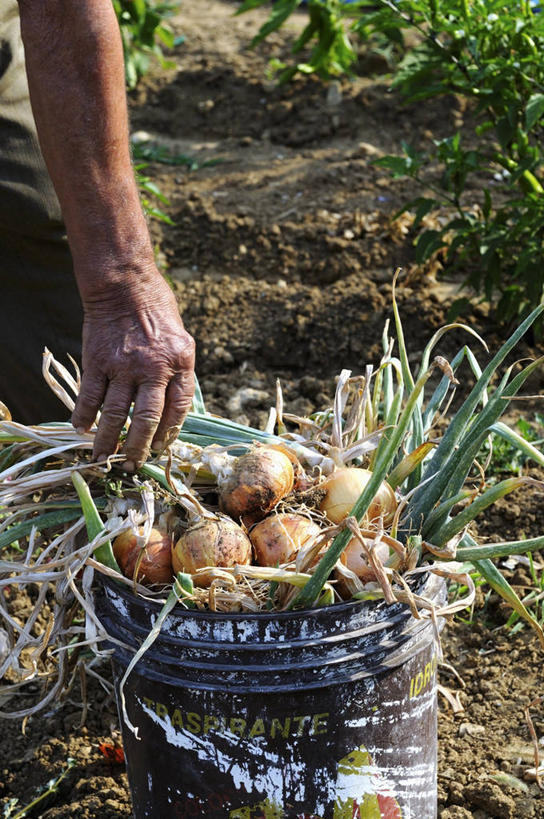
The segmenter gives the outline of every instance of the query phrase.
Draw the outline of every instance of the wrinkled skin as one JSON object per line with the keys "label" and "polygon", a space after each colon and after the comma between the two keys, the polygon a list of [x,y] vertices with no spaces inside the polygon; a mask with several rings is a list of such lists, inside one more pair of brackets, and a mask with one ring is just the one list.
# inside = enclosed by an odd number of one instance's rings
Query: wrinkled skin
{"label": "wrinkled skin", "polygon": [[177,433],[182,421],[189,409],[193,392],[194,342],[183,326],[174,297],[161,277],[152,289],[152,298],[145,299],[145,289],[118,304],[104,303],[86,305],[83,334],[83,372],[82,385],[72,420],[76,428],[89,429],[102,405],[102,413],[94,446],[94,456],[100,458],[114,452],[132,400],[134,404],[133,420],[123,449],[127,459],[125,469],[137,468],[145,459],[151,448],[161,450]]}

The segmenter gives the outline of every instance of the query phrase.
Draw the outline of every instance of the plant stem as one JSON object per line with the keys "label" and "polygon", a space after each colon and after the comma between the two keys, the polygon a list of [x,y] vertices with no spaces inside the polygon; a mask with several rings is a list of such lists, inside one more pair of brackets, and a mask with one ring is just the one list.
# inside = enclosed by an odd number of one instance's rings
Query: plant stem
{"label": "plant stem", "polygon": [[[81,503],[82,508],[86,523],[88,537],[90,542],[104,532],[104,526],[90,492],[88,485],[82,476],[77,472],[73,472],[71,477]],[[120,569],[114,556],[111,543],[109,540],[99,546],[95,551],[95,558],[109,568],[114,570],[120,573]]]}
{"label": "plant stem", "polygon": [[[387,473],[398,451],[417,405],[418,398],[432,372],[434,364],[428,370],[420,374],[408,399],[404,409],[395,428],[389,432],[389,436],[385,436],[381,439],[387,443],[376,464],[371,478],[351,511],[350,515],[356,518],[358,522],[362,520]],[[311,606],[317,599],[335,564],[353,536],[350,530],[346,526],[336,537],[317,566],[314,573],[292,602],[289,608],[306,608]]]}

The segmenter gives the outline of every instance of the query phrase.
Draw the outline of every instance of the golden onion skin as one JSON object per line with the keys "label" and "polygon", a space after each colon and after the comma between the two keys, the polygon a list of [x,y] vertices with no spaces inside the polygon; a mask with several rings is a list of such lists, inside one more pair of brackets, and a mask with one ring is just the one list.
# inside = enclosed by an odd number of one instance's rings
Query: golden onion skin
{"label": "golden onion skin", "polygon": [[282,450],[266,447],[259,447],[239,457],[236,462],[232,473],[220,488],[219,499],[220,509],[235,520],[242,520],[247,527],[262,519],[276,506],[278,502],[292,491],[294,483],[294,470],[290,459]]}
{"label": "golden onion skin", "polygon": [[[191,526],[178,540],[172,550],[172,563],[175,574],[180,571],[193,575],[198,569],[207,567],[228,568],[238,565],[249,565],[251,558],[251,542],[240,526],[230,519],[221,516],[215,519],[202,519],[197,523]],[[193,578],[195,585],[208,586],[212,579],[206,572]]]}
{"label": "golden onion skin", "polygon": [[[364,549],[358,538],[353,537],[349,542],[340,557],[340,561],[358,577],[364,583],[372,581],[376,579],[374,571],[368,562]],[[385,563],[389,556],[389,547],[386,542],[381,541],[375,546],[374,551],[380,563]],[[372,538],[364,537],[365,544],[370,548],[372,547],[374,542]]]}
{"label": "golden onion skin", "polygon": [[[153,527],[139,564],[136,580],[144,585],[161,584],[166,584],[172,581],[173,574],[171,554],[172,540],[168,534]],[[128,529],[117,536],[112,545],[114,555],[124,576],[133,580],[136,565],[142,551],[132,530]],[[143,533],[143,527],[140,527],[139,532]]]}
{"label": "golden onion skin", "polygon": [[249,536],[253,546],[257,565],[273,567],[290,562],[295,556],[299,549],[311,542],[321,531],[319,526],[309,518],[295,513],[282,513],[271,515],[259,522],[251,529]]}
{"label": "golden onion skin", "polygon": [[[372,471],[357,467],[343,467],[336,470],[319,485],[319,489],[324,489],[327,493],[320,505],[321,509],[333,523],[339,523],[348,515],[372,476]],[[386,526],[392,522],[397,505],[397,500],[394,492],[387,482],[383,480],[364,517],[366,522],[378,519],[383,514],[383,521]]]}
{"label": "golden onion skin", "polygon": [[[368,562],[363,547],[358,539],[353,536],[340,557],[340,562],[353,572],[363,584],[376,581],[376,574]],[[345,600],[351,599],[356,589],[351,581],[336,568],[334,575],[336,582],[336,588],[341,597]],[[389,545],[382,541],[376,545],[375,550],[379,562],[386,563],[390,553]],[[375,540],[371,537],[364,536],[364,541],[370,549]]]}
{"label": "golden onion skin", "polygon": [[293,491],[300,492],[304,491],[313,485],[313,481],[307,476],[302,466],[295,453],[290,448],[283,444],[272,444],[267,446],[267,448],[280,451],[288,457],[293,467],[294,478]]}

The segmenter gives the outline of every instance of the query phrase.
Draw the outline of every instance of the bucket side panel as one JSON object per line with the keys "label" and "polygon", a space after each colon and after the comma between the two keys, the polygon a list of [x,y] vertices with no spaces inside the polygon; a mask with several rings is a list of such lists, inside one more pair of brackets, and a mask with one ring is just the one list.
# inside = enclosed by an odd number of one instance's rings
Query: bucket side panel
{"label": "bucket side panel", "polygon": [[[148,679],[134,671],[124,687],[129,717],[142,738],[137,740],[121,719],[135,817],[205,817],[209,819],[362,819],[436,819],[436,648],[429,642],[403,665],[376,676],[315,689],[253,694],[185,688],[172,683]],[[122,676],[123,668],[118,667],[115,675]]]}

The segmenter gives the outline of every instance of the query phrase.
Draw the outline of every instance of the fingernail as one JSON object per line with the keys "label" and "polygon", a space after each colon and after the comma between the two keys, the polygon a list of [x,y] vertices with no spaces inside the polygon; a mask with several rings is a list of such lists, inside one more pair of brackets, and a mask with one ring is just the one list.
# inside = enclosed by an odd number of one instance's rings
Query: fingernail
{"label": "fingernail", "polygon": [[122,464],[122,468],[128,472],[134,472],[136,467],[134,462],[129,460],[127,460]]}
{"label": "fingernail", "polygon": [[162,451],[165,447],[165,443],[162,439],[157,441],[153,442],[152,448],[157,451]]}
{"label": "fingernail", "polygon": [[76,430],[77,434],[82,435],[86,432],[86,429],[84,427],[80,426],[76,428]]}

